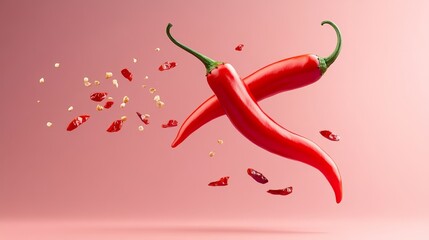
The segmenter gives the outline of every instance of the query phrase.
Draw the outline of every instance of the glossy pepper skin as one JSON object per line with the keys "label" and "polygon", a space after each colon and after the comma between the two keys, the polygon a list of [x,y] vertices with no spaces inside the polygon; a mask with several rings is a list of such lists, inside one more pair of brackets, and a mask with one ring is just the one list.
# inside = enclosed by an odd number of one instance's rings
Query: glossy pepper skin
{"label": "glossy pepper skin", "polygon": [[171,23],[169,24],[166,31],[168,36],[173,43],[196,57],[204,63],[207,71],[207,81],[229,119],[236,129],[249,140],[260,147],[280,156],[299,161],[314,167],[320,171],[329,182],[335,193],[337,203],[341,202],[342,198],[342,183],[339,171],[334,161],[321,148],[311,141],[303,137],[293,133],[282,127],[274,121],[258,106],[247,85],[245,85],[232,65],[218,62],[198,53],[176,41],[170,34]]}
{"label": "glossy pepper skin", "polygon": [[[324,21],[321,25],[328,24],[333,27],[336,32],[337,38],[337,44],[334,52],[328,58],[322,58],[313,54],[308,54],[285,59],[279,61],[266,66],[260,69],[243,79],[243,81],[248,87],[256,101],[259,101],[284,91],[288,91],[309,85],[319,80],[328,67],[334,62],[340,53],[342,41],[341,34],[337,26],[333,23],[329,21]],[[215,95],[214,94],[205,101],[188,116],[181,126],[171,146],[176,147],[181,143],[195,131],[212,120],[226,114]]]}

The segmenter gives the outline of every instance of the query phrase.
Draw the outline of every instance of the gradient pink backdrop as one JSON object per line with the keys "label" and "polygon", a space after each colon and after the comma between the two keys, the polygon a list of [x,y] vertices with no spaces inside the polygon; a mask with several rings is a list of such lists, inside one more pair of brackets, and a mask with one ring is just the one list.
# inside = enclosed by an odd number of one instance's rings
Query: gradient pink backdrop
{"label": "gradient pink backdrop", "polygon": [[[420,227],[429,225],[429,187],[428,140],[429,104],[427,63],[429,35],[427,27],[429,4],[425,1],[298,1],[46,1],[4,1],[0,2],[1,37],[0,58],[2,73],[1,90],[0,179],[0,229],[12,239],[11,223],[26,221],[143,221],[176,223],[181,222],[222,222],[219,233],[232,221],[238,226],[258,226],[258,222],[281,229],[329,232],[321,236],[330,239],[340,232],[347,236],[364,228],[368,236],[412,234],[423,239],[429,236],[418,231]],[[299,54],[312,53],[328,56],[335,46],[335,32],[328,26],[319,26],[322,20],[331,20],[338,24],[343,34],[343,48],[339,57],[320,81],[307,87],[277,95],[261,102],[261,107],[281,125],[314,141],[333,157],[340,169],[343,178],[344,200],[336,205],[333,192],[324,177],[314,168],[273,155],[253,145],[236,131],[225,117],[217,119],[197,131],[176,149],[169,148],[178,128],[163,129],[159,126],[170,119],[177,119],[181,124],[191,111],[211,94],[204,76],[204,67],[198,60],[173,45],[164,34],[167,23],[173,23],[172,32],[177,39],[212,58],[233,64],[243,77],[272,62]],[[125,109],[119,109],[118,103],[108,111],[97,112],[88,97],[94,91],[107,91],[118,101],[126,94],[131,100]],[[245,174],[249,166],[264,173],[270,180],[269,186],[258,185]],[[73,132],[65,132],[68,121],[83,113],[91,114],[89,121]],[[129,116],[122,131],[112,134],[105,131],[111,122],[123,115]],[[292,185],[295,192],[287,197],[277,197],[264,193],[269,188],[281,188]],[[136,129],[142,123],[136,118],[135,111],[151,114],[151,122],[142,133]],[[232,176],[227,188],[209,188],[206,183],[227,175]],[[157,109],[147,88],[153,86],[166,104],[164,109]],[[329,142],[317,132],[328,128],[341,136],[341,142]],[[160,73],[157,66],[166,61],[177,61],[178,67]],[[125,66],[134,73],[134,80],[130,83],[119,74]],[[118,90],[103,75],[110,70],[119,81]],[[83,77],[103,82],[100,86],[83,87]],[[239,42],[246,45],[241,53],[233,50]],[[218,138],[225,140],[223,146],[216,143]],[[217,152],[214,158],[207,156],[210,151]],[[45,85],[37,83],[41,77],[45,78]],[[54,122],[51,128],[46,127],[46,121]],[[75,107],[71,113],[66,110],[71,105]],[[54,69],[56,61],[62,65]]]}

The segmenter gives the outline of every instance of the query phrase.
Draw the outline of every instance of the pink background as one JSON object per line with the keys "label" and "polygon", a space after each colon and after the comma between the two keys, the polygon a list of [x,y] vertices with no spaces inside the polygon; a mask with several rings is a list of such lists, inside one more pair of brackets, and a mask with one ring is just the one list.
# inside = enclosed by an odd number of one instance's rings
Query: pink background
{"label": "pink background", "polygon": [[[54,239],[68,231],[84,239],[117,237],[123,235],[158,238],[201,237],[255,237],[299,235],[300,239],[329,239],[349,237],[404,236],[427,240],[428,232],[421,230],[429,223],[428,192],[429,173],[427,140],[429,136],[428,80],[429,4],[425,1],[342,1],[86,1],[4,1],[0,2],[1,43],[0,48],[1,79],[0,190],[0,234],[13,239],[24,238],[23,232]],[[343,34],[343,49],[338,59],[318,82],[307,87],[277,95],[261,102],[260,106],[281,125],[314,141],[333,157],[340,169],[343,178],[344,200],[339,204],[335,203],[334,194],[325,178],[314,168],[269,153],[253,145],[235,130],[226,117],[217,119],[198,130],[175,150],[169,147],[179,128],[161,129],[161,124],[173,118],[182,123],[189,113],[212,93],[204,77],[204,67],[198,60],[172,44],[165,34],[166,23],[173,23],[172,33],[180,41],[214,59],[231,63],[243,77],[272,62],[308,52],[327,57],[335,46],[336,37],[332,27],[319,25],[322,20],[331,20],[338,24]],[[112,109],[97,112],[88,95],[97,91],[107,91],[117,101]],[[71,133],[64,130],[73,117],[84,113],[92,115],[86,123]],[[267,185],[258,185],[245,173],[248,166],[262,172],[271,180]],[[129,116],[121,132],[110,134],[105,131],[110,123],[124,115]],[[294,193],[286,197],[273,196],[264,192],[268,189],[294,186]],[[135,111],[151,114],[151,122],[142,133],[136,129],[141,123]],[[59,220],[80,226],[88,223],[91,230],[62,224],[65,232],[54,232],[51,222]],[[341,142],[329,142],[317,132],[328,128],[341,136]],[[222,188],[209,188],[207,183],[230,175],[230,186]],[[178,67],[162,73],[156,68],[165,61],[177,61]],[[134,80],[130,83],[119,74],[125,66],[133,72]],[[83,87],[83,77],[101,81],[101,86]],[[118,90],[103,75],[109,70],[119,82]],[[156,108],[153,98],[158,93],[166,104],[164,109]],[[126,95],[131,98],[125,109],[120,109],[118,102]],[[241,53],[233,50],[240,42],[245,45]],[[158,89],[155,94],[148,93],[149,86]],[[210,151],[217,152],[214,158],[207,156]],[[51,128],[46,127],[46,121],[54,122]],[[217,139],[224,139],[224,145],[217,144]],[[66,110],[71,105],[75,107],[71,113]],[[41,77],[45,78],[44,85],[38,82]],[[56,61],[62,65],[54,69]]]}

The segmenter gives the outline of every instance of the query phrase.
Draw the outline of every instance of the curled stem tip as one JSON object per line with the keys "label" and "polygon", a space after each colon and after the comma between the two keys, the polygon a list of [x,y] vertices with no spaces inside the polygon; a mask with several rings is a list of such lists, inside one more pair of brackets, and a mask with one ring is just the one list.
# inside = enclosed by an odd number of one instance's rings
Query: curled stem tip
{"label": "curled stem tip", "polygon": [[200,53],[199,53],[192,49],[182,44],[172,37],[170,30],[173,25],[170,23],[169,22],[166,29],[166,33],[169,38],[175,45],[179,47],[196,57],[204,64],[206,68],[207,74],[210,73],[214,68],[223,63],[214,60]]}
{"label": "curled stem tip", "polygon": [[334,50],[328,57],[319,59],[321,64],[320,63],[322,73],[324,73],[327,69],[337,58],[338,57],[341,50],[342,42],[342,38],[341,33],[339,29],[336,24],[330,21],[323,21],[321,24],[322,26],[326,24],[327,24],[334,28],[335,31],[337,36],[337,42],[336,46]]}

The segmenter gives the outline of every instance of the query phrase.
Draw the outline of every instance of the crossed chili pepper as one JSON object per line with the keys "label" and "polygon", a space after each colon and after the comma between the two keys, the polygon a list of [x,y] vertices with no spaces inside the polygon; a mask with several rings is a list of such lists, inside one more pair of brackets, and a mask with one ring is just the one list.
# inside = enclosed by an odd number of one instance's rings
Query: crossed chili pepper
{"label": "crossed chili pepper", "polygon": [[174,44],[196,57],[205,65],[207,73],[206,75],[208,83],[215,95],[209,98],[194,111],[185,121],[171,147],[175,147],[194,131],[206,123],[219,116],[226,114],[230,121],[240,133],[255,144],[277,155],[302,162],[314,167],[320,171],[329,182],[334,191],[337,204],[342,201],[342,182],[338,168],[333,160],[320,147],[310,140],[289,131],[278,124],[267,115],[258,105],[257,101],[281,92],[308,85],[318,80],[338,56],[341,48],[341,35],[337,26],[329,21],[323,21],[321,25],[328,24],[334,28],[338,39],[335,50],[328,58],[323,58],[309,54],[286,59],[269,65],[259,70],[242,80],[232,65],[211,59],[191,49],[177,41],[171,36],[170,31],[172,24],[168,24],[166,31],[168,37]]}
{"label": "crossed chili pepper", "polygon": [[[295,89],[309,85],[319,80],[328,67],[335,61],[339,54],[341,49],[341,34],[337,26],[333,23],[329,21],[324,21],[322,25],[326,23],[332,26],[336,32],[337,38],[337,44],[333,53],[328,58],[321,58],[316,55],[312,54],[303,55],[284,59],[268,65],[251,74],[243,79],[256,101],[259,101],[282,92]],[[225,113],[216,96],[212,95],[191,113],[181,126],[171,146],[176,147],[181,143],[195,131],[207,123],[225,114]]]}

